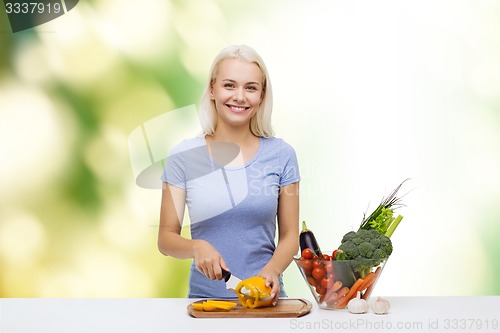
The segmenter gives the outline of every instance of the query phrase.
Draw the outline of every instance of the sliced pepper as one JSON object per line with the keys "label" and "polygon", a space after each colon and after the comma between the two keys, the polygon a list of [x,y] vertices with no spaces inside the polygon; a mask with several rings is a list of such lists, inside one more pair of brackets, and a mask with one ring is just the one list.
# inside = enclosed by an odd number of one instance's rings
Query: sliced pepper
{"label": "sliced pepper", "polygon": [[204,311],[226,310],[227,311],[237,306],[237,303],[233,302],[214,300],[208,300],[201,303],[192,303],[193,308],[197,310]]}
{"label": "sliced pepper", "polygon": [[[254,276],[241,281],[237,286],[235,291],[238,297],[239,302],[243,307],[250,308],[255,308],[260,307],[271,306],[273,299],[270,295],[272,289],[273,288],[266,286],[266,280],[263,278],[258,276]],[[250,292],[244,293],[241,291],[243,287]]]}
{"label": "sliced pepper", "polygon": [[228,310],[229,310],[237,306],[237,303],[228,301],[214,300],[208,300],[204,303],[206,303],[217,308]]}

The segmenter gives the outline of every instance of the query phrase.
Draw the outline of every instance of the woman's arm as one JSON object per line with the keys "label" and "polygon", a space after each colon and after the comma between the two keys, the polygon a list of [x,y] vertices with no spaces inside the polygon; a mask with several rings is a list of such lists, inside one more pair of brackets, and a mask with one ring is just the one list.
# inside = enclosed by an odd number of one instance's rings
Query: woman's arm
{"label": "woman's arm", "polygon": [[272,285],[272,293],[275,297],[274,305],[276,303],[279,296],[280,287],[278,278],[290,264],[293,260],[293,256],[297,254],[299,247],[299,183],[297,182],[281,188],[278,200],[278,243],[274,253],[271,259],[262,270],[259,275],[267,279],[268,284]]}
{"label": "woman's arm", "polygon": [[184,216],[186,191],[185,190],[167,183],[163,183],[162,197],[160,215],[160,223],[158,237],[158,246],[159,250],[162,254],[182,259],[194,258],[196,267],[206,276],[213,280],[222,278],[222,274],[221,267],[227,270],[229,270],[219,252],[210,244],[203,240],[192,240],[184,238],[180,235],[181,229],[181,222]]}
{"label": "woman's arm", "polygon": [[182,189],[164,182],[163,185],[161,206],[160,213],[160,221],[158,239],[158,247],[161,253],[165,255],[169,255],[181,259],[193,258],[194,254],[192,251],[192,241],[186,239],[180,236],[182,222],[183,220],[185,208],[185,198],[186,192]]}

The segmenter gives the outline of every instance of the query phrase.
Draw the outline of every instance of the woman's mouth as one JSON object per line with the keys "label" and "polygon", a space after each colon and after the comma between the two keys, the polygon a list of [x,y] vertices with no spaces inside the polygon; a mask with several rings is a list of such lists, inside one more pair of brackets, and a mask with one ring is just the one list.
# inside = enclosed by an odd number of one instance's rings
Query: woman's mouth
{"label": "woman's mouth", "polygon": [[232,105],[226,104],[227,107],[233,112],[237,113],[241,113],[249,109],[249,107],[239,106]]}

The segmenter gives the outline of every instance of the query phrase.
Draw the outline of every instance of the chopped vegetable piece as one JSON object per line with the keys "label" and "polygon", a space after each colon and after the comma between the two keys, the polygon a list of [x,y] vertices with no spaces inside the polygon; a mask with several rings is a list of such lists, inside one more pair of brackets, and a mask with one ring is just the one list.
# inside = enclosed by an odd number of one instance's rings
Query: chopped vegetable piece
{"label": "chopped vegetable piece", "polygon": [[208,300],[201,303],[192,303],[193,308],[197,310],[204,311],[218,311],[222,310],[227,311],[237,306],[237,303],[233,302],[216,300]]}

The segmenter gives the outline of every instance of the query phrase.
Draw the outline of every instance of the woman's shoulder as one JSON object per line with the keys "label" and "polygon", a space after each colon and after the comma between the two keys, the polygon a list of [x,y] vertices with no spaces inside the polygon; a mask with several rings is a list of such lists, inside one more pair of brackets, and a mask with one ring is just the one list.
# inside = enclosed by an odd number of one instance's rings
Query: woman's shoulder
{"label": "woman's shoulder", "polygon": [[293,151],[294,150],[293,146],[286,141],[282,138],[278,137],[262,137],[262,142],[266,145],[273,148],[278,148],[284,150],[289,150]]}
{"label": "woman's shoulder", "polygon": [[176,154],[194,148],[202,146],[206,144],[205,141],[204,136],[201,135],[190,138],[184,139],[173,146],[173,147],[170,151],[170,155]]}

